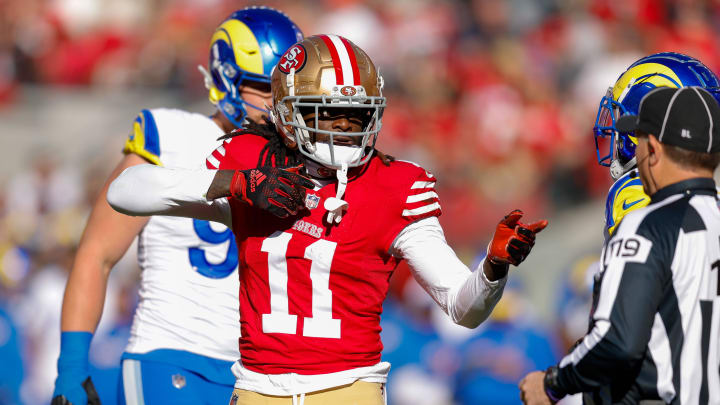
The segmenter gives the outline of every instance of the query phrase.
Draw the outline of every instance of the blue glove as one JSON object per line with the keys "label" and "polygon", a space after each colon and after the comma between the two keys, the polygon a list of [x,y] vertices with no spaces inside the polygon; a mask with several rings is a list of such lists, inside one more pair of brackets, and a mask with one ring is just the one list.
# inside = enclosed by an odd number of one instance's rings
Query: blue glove
{"label": "blue glove", "polygon": [[88,357],[92,333],[88,332],[61,332],[61,349],[58,361],[58,376],[55,383],[55,389],[53,395],[53,403],[79,405],[84,405],[88,404],[88,394],[85,385],[93,386],[89,379],[89,370]]}

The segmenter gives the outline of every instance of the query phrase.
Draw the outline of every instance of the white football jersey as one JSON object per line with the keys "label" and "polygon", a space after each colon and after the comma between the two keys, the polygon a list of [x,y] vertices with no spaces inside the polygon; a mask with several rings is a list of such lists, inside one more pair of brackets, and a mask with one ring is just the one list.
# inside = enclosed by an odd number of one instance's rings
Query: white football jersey
{"label": "white football jersey", "polygon": [[[138,241],[138,259],[141,270],[140,301],[134,318],[127,353],[144,353],[158,349],[182,350],[225,361],[234,361],[239,358],[238,341],[240,334],[238,303],[239,281],[237,269],[238,253],[232,232],[224,225],[186,218],[162,216],[152,216],[140,234]],[[172,109],[141,110],[134,124],[133,131],[126,143],[123,153],[134,153],[157,165],[168,167],[196,168],[205,166],[205,158],[220,144],[216,139],[224,133],[208,116]]]}

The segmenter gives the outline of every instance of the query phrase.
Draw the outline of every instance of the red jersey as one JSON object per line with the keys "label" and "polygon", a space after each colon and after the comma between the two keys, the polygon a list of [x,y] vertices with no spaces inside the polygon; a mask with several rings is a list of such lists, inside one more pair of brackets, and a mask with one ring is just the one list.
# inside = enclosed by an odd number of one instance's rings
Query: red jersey
{"label": "red jersey", "polygon": [[[377,364],[381,360],[380,317],[390,277],[399,261],[388,253],[395,237],[408,224],[422,218],[441,215],[439,201],[433,189],[435,178],[416,164],[396,161],[386,166],[376,157],[363,167],[350,171],[344,199],[350,206],[339,224],[329,224],[323,204],[326,199],[336,195],[336,182],[307,193],[306,205],[310,209],[300,216],[283,219],[230,198],[233,230],[239,251],[241,335],[239,339],[242,365],[250,370],[265,374],[324,374]],[[219,164],[208,163],[208,167],[223,169],[248,169],[256,166],[259,153],[266,141],[258,136],[246,134],[232,138],[212,154]]]}

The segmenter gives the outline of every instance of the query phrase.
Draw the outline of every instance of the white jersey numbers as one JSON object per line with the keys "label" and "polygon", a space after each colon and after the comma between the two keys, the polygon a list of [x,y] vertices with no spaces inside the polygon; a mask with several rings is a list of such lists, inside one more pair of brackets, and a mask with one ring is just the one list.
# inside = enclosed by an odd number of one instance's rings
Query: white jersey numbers
{"label": "white jersey numbers", "polygon": [[[312,282],[312,317],[304,318],[303,336],[326,338],[340,338],[341,332],[341,320],[332,318],[332,292],[329,288],[330,269],[337,243],[320,239],[309,245],[305,250],[304,257],[311,261],[310,277]],[[262,315],[263,333],[274,333],[297,334],[297,315],[289,314],[288,301],[288,277],[286,253],[292,234],[285,232],[277,232],[263,240],[261,251],[268,253],[268,273],[271,313]]]}

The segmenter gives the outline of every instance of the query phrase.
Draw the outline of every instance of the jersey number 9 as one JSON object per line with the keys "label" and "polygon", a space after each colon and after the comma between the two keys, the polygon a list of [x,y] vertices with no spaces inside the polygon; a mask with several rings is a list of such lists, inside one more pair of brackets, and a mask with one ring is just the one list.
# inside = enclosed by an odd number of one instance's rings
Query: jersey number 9
{"label": "jersey number 9", "polygon": [[233,234],[229,228],[221,232],[217,232],[211,228],[209,221],[193,219],[193,226],[197,235],[202,241],[213,244],[220,244],[229,241],[227,252],[224,261],[217,263],[211,263],[207,260],[205,251],[198,247],[193,247],[189,248],[189,260],[194,269],[203,276],[215,279],[219,279],[224,278],[232,274],[238,265],[238,251]]}

